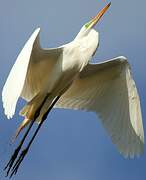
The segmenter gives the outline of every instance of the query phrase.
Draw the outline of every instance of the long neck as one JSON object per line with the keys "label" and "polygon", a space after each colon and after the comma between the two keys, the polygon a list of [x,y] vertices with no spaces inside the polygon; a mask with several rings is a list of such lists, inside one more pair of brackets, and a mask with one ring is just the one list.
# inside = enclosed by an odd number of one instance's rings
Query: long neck
{"label": "long neck", "polygon": [[86,33],[88,34],[83,34],[82,31],[78,33],[78,34],[75,39],[76,40],[77,40],[80,45],[81,51],[82,52],[84,57],[86,58],[90,58],[88,59],[92,58],[92,57],[96,51],[97,48],[99,44],[99,33],[93,29],[91,29],[90,32]]}
{"label": "long neck", "polygon": [[87,36],[90,30],[89,31],[86,27],[85,29],[85,26],[83,26],[75,38],[76,39],[80,39]]}

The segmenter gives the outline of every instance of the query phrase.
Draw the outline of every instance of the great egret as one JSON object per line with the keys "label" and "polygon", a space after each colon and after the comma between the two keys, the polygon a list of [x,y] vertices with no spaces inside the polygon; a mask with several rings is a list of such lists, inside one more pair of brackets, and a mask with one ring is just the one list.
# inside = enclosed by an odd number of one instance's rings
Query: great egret
{"label": "great egret", "polygon": [[[39,42],[39,36],[40,28],[36,29],[20,53],[12,69],[4,86],[2,94],[3,105],[6,116],[11,119],[15,112],[15,108],[19,97],[23,98],[29,103],[21,110],[20,114],[26,117],[17,130],[16,137],[24,127],[30,123],[30,125],[19,146],[15,151],[6,167],[8,176],[11,169],[11,176],[16,173],[31,144],[37,133],[52,107],[60,108],[77,109],[96,112],[99,116],[104,126],[110,135],[113,142],[121,153],[125,156],[133,157],[142,153],[144,148],[144,136],[139,98],[135,84],[135,83],[131,75],[130,67],[126,58],[121,56],[105,62],[97,64],[89,64],[89,62],[96,51],[99,44],[99,34],[93,29],[96,24],[109,7],[111,3],[109,3],[91,20],[83,26],[73,41],[58,48],[46,49],[42,49]],[[26,149],[23,150],[15,163],[15,161],[26,137],[35,120],[40,124]]]}

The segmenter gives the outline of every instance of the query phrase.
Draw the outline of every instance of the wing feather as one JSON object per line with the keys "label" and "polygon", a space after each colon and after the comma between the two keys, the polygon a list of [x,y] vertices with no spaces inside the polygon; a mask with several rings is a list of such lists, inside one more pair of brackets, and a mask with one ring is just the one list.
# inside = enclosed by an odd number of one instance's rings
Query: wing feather
{"label": "wing feather", "polygon": [[19,97],[23,88],[24,83],[27,72],[27,70],[29,63],[30,58],[33,46],[34,43],[39,33],[40,29],[36,29],[30,38],[25,45],[18,57],[15,63],[12,68],[5,84],[3,88],[2,95],[3,106],[5,110],[5,114],[6,114],[8,118],[10,118],[14,115],[15,111],[16,104]]}
{"label": "wing feather", "polygon": [[140,105],[140,102],[137,90],[133,79],[131,74],[130,67],[125,57],[118,57],[112,60],[99,64],[90,64],[83,70],[78,78],[74,81],[72,85],[62,97],[55,107],[62,108],[77,109],[96,112],[100,118],[104,127],[105,127],[113,142],[119,150],[125,157],[129,156],[132,157],[137,156],[143,153],[144,145],[144,136]]}
{"label": "wing feather", "polygon": [[8,118],[12,118],[13,114],[14,116],[16,106],[18,99],[20,96],[26,100],[29,101],[39,92],[48,79],[48,78],[53,67],[61,53],[63,48],[62,47],[46,49],[42,49],[40,46],[39,40],[39,36],[40,28],[37,28],[26,43],[24,47],[20,53],[17,59],[10,72],[6,82],[3,88],[2,95],[3,106],[6,114]]}

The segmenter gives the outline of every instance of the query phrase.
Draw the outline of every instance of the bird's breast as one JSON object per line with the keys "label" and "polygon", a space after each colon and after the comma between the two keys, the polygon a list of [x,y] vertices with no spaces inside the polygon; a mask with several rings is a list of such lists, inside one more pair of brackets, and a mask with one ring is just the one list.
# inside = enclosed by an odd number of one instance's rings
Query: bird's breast
{"label": "bird's breast", "polygon": [[45,89],[46,89],[50,92],[52,92],[52,91],[57,93],[59,92],[73,82],[73,81],[79,73],[83,68],[85,65],[85,63],[81,57],[81,54],[79,48],[75,47],[74,48],[70,47],[72,48],[65,48],[62,54],[59,58],[59,59],[55,65],[49,77],[48,78],[48,82]]}

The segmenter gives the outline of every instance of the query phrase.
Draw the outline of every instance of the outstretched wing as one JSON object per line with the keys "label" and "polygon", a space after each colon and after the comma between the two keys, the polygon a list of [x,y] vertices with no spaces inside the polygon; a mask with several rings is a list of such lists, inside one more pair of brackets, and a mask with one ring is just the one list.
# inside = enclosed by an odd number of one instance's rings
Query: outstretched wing
{"label": "outstretched wing", "polygon": [[55,64],[59,56],[62,51],[62,48],[46,49],[42,49],[40,46],[39,40],[39,36],[40,28],[37,28],[26,43],[24,47],[20,53],[17,59],[10,72],[5,84],[3,88],[2,95],[3,105],[5,112],[8,118],[12,118],[13,114],[14,116],[16,106],[18,99],[20,96],[27,100],[31,100],[39,91],[41,88],[42,84],[46,81],[47,77],[48,77],[53,65]]}
{"label": "outstretched wing", "polygon": [[141,113],[140,102],[135,83],[131,75],[130,68],[128,63],[125,57],[120,57],[98,64],[88,64],[85,69],[81,72],[79,76],[72,85],[62,97],[56,105],[56,107],[61,108],[78,109],[83,110],[92,111],[96,112],[99,116],[104,126],[111,138],[113,142],[119,150],[123,155],[133,157],[142,153],[144,146],[144,136],[142,120]]}

